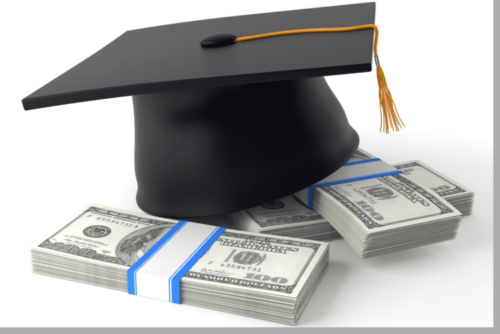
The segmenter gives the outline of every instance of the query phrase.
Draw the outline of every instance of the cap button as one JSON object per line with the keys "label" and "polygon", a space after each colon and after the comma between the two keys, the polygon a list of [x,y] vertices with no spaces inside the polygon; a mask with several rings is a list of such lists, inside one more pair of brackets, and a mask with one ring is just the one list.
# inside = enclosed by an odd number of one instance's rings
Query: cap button
{"label": "cap button", "polygon": [[226,46],[234,43],[234,41],[237,37],[236,35],[229,33],[215,33],[217,34],[212,34],[205,37],[200,41],[201,46],[209,48],[213,47],[217,47]]}

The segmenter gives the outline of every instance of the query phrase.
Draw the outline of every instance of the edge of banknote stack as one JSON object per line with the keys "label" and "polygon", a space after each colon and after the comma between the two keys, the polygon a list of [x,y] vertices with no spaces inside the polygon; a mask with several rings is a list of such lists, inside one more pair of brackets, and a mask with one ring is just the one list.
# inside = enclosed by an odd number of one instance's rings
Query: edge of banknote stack
{"label": "edge of banknote stack", "polygon": [[[222,311],[295,326],[326,270],[329,254],[329,243],[259,234],[227,229],[180,280],[180,303]],[[59,230],[31,249],[33,273],[39,274],[126,292],[128,292],[127,271],[178,223],[172,220],[142,215],[97,205],[89,205]]]}
{"label": "edge of banknote stack", "polygon": [[433,191],[413,181],[402,175],[393,175],[379,178],[314,189],[313,194],[313,208],[327,218],[361,258],[365,258],[399,251],[453,239],[456,237],[462,216],[460,212],[445,201],[437,197]]}
{"label": "edge of banknote stack", "polygon": [[294,195],[270,202],[257,207],[226,215],[236,228],[247,231],[328,241],[344,238],[361,258],[370,257],[454,239],[457,234],[462,215],[471,215],[474,196],[473,192],[421,162],[417,160],[389,165],[364,150],[358,149],[352,158],[338,171],[321,181]]}

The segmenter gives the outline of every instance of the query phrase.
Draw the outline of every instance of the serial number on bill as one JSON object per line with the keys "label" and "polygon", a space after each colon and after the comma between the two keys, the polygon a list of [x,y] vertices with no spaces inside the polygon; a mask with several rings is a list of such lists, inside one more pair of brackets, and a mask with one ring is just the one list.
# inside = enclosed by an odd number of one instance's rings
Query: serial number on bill
{"label": "serial number on bill", "polygon": [[228,263],[221,263],[220,266],[225,268],[238,269],[250,271],[256,272],[260,272],[261,270],[261,268],[253,267],[249,266],[232,264]]}

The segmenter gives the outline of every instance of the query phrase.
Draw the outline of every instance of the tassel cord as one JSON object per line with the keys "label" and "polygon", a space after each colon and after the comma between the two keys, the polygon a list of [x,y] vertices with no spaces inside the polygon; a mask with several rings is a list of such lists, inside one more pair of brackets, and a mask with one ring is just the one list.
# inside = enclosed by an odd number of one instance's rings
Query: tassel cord
{"label": "tassel cord", "polygon": [[330,28],[322,28],[304,29],[275,32],[236,38],[233,42],[240,42],[272,37],[295,34],[315,33],[344,32],[368,29],[374,29],[375,33],[374,46],[374,55],[377,68],[377,79],[379,87],[380,113],[381,118],[380,131],[382,132],[389,133],[389,128],[396,131],[405,126],[399,114],[386,81],[385,75],[380,65],[378,57],[378,45],[379,31],[377,26],[373,24],[368,24],[366,25],[362,25],[350,27]]}

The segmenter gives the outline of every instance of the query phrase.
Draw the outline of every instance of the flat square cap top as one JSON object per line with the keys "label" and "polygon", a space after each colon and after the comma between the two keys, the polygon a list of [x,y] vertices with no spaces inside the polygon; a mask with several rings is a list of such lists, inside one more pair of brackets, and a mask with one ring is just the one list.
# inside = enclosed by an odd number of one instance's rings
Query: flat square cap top
{"label": "flat square cap top", "polygon": [[371,71],[371,62],[374,33],[372,29],[349,32],[290,35],[236,43],[218,48],[202,48],[199,42],[208,35],[224,32],[240,37],[287,30],[315,28],[348,27],[375,23],[375,3],[358,4],[252,15],[196,21],[128,31],[96,53],[24,99],[23,104],[26,110],[85,101],[125,96],[216,86],[283,80]]}

